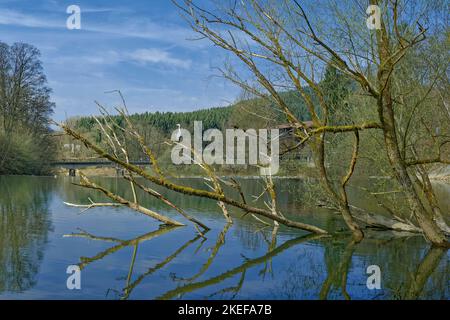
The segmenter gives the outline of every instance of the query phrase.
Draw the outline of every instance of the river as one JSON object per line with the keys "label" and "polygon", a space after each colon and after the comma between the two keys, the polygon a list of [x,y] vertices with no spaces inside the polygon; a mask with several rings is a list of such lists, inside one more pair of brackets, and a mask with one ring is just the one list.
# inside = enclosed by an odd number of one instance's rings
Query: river
{"label": "river", "polygon": [[[230,209],[235,223],[228,226],[214,201],[178,195],[170,199],[211,228],[204,238],[198,236],[193,226],[173,228],[162,227],[154,220],[125,208],[94,208],[84,212],[79,208],[67,207],[63,202],[88,203],[90,198],[96,201],[105,201],[97,192],[86,190],[72,184],[77,178],[23,177],[0,177],[0,299],[450,299],[449,273],[449,252],[431,248],[422,237],[410,234],[394,235],[390,232],[368,231],[368,237],[356,245],[343,232],[333,238],[318,238],[297,230],[281,227],[274,236],[272,226],[266,227],[252,218]],[[326,211],[304,207],[296,196],[302,192],[302,183],[296,180],[277,181],[280,198],[280,210],[290,213],[290,218],[311,223],[330,230],[346,230],[340,217]],[[150,199],[139,192],[138,197],[145,206],[176,219],[181,219],[175,211],[154,199]],[[116,192],[130,196],[129,184],[116,178],[97,178],[97,182]],[[74,264],[81,268],[81,290],[69,290],[67,286],[67,268]],[[367,267],[376,265],[380,271],[380,289],[369,289]],[[440,186],[438,192],[444,207],[449,210],[449,187]],[[243,180],[244,188],[254,191],[261,186],[258,180]],[[187,179],[182,183],[200,185],[201,181],[197,179]]]}

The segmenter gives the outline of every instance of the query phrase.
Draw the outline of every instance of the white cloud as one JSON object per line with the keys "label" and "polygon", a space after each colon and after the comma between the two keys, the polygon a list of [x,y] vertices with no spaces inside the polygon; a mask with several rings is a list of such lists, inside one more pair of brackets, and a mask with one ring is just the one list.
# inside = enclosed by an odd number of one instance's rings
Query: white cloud
{"label": "white cloud", "polygon": [[86,66],[91,69],[94,66],[103,66],[114,65],[125,62],[132,63],[136,63],[144,65],[163,65],[180,69],[189,69],[193,62],[189,59],[181,59],[173,57],[169,52],[162,49],[154,48],[150,48],[148,49],[138,49],[134,51],[124,52],[118,52],[114,50],[109,50],[98,53],[86,55],[79,55],[59,56],[52,58],[49,64],[64,65],[71,65]]}
{"label": "white cloud", "polygon": [[82,12],[85,13],[96,13],[119,12],[123,14],[124,13],[131,12],[130,10],[124,7],[89,7],[83,6],[82,8]]}
{"label": "white cloud", "polygon": [[[206,42],[202,41],[185,41],[197,37],[190,28],[168,23],[156,23],[140,17],[133,16],[133,14],[128,14],[128,19],[115,20],[115,23],[89,23],[82,19],[82,31],[107,34],[118,37],[129,38],[139,38],[147,40],[154,40],[172,44],[189,48],[197,48],[206,46]],[[60,18],[54,16],[48,17],[27,14],[14,10],[7,9],[0,7],[0,25],[19,26],[33,28],[66,29],[66,18],[69,16],[64,13]],[[116,10],[111,8],[97,9],[92,8],[86,9],[81,8],[81,15],[84,13],[92,13],[109,12],[113,13],[122,12],[120,8]]]}
{"label": "white cloud", "polygon": [[35,28],[61,28],[65,26],[64,24],[57,23],[54,21],[46,19],[42,19],[29,15],[25,14],[12,10],[1,8],[0,13],[0,25],[8,25],[21,26]]}
{"label": "white cloud", "polygon": [[159,49],[153,48],[151,49],[140,49],[128,54],[129,58],[139,63],[145,64],[149,63],[158,64],[164,64],[179,68],[188,69],[190,68],[192,61],[190,60],[183,60],[171,57],[170,53],[166,51]]}
{"label": "white cloud", "polygon": [[178,25],[163,23],[157,23],[141,18],[134,17],[124,22],[119,22],[114,25],[109,25],[101,24],[88,27],[88,31],[110,34],[125,37],[139,38],[149,40],[154,40],[192,48],[204,47],[207,43],[204,41],[191,41],[188,39],[193,39],[198,36],[189,28],[178,26]]}

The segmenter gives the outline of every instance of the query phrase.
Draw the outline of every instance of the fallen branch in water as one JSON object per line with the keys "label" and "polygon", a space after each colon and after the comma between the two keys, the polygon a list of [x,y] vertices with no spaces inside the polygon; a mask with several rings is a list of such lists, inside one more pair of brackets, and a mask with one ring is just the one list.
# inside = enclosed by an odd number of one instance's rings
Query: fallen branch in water
{"label": "fallen branch in water", "polygon": [[350,206],[353,210],[355,219],[361,222],[367,226],[375,228],[388,229],[398,231],[410,232],[417,233],[422,233],[422,230],[407,219],[403,219],[397,216],[390,217],[386,217],[379,214],[375,214],[354,206]]}
{"label": "fallen branch in water", "polygon": [[183,210],[175,205],[162,195],[156,191],[150,188],[146,187],[141,184],[140,184],[132,177],[125,177],[123,178],[127,180],[138,186],[139,188],[147,193],[152,196],[160,200],[167,205],[174,209],[184,217],[188,220],[194,223],[194,225],[197,229],[197,230],[202,236],[203,238],[203,233],[196,227],[199,226],[201,227],[206,231],[211,229],[198,220],[193,217],[189,215]]}
{"label": "fallen branch in water", "polygon": [[136,211],[151,217],[160,221],[168,225],[179,226],[185,226],[181,223],[168,217],[166,217],[155,212],[136,203],[127,200],[96,184],[92,182],[84,175],[80,172],[81,181],[79,185],[89,189],[93,189],[101,192],[111,199],[120,204],[128,207]]}
{"label": "fallen branch in water", "polygon": [[117,203],[97,203],[92,201],[91,198],[88,198],[88,200],[92,203],[88,204],[77,204],[66,202],[62,202],[66,205],[70,207],[81,208],[85,208],[79,213],[81,214],[85,212],[90,209],[98,207],[121,207],[124,205]]}
{"label": "fallen branch in water", "polygon": [[[374,228],[404,232],[422,233],[422,230],[410,221],[406,219],[401,218],[391,212],[392,217],[388,217],[378,214],[370,212],[362,208],[357,207],[353,205],[349,205],[352,211],[352,214],[357,221],[363,225],[368,228]],[[319,207],[338,212],[336,208],[322,204]]]}
{"label": "fallen branch in water", "polygon": [[[167,180],[162,174],[158,174],[158,176],[154,176],[137,166],[122,160],[98,146],[77,132],[73,130],[64,124],[56,124],[59,126],[69,135],[75,139],[82,142],[88,148],[94,151],[100,156],[113,162],[119,165],[128,171],[138,175],[155,184],[176,192],[182,194],[215,200],[216,200],[254,214],[268,218],[286,226],[304,230],[317,234],[328,234],[328,232],[318,227],[308,224],[291,220],[275,214],[269,210],[251,206],[245,203],[235,200],[216,191],[213,192],[195,188],[179,185]],[[109,192],[98,186],[97,186],[90,188],[99,190],[106,194]],[[132,204],[123,198],[124,204],[128,205]]]}

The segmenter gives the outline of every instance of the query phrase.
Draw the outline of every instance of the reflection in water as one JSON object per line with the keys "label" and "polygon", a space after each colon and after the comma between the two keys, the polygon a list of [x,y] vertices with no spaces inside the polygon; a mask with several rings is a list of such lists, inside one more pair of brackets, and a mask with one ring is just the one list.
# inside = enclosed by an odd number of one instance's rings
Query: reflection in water
{"label": "reflection in water", "polygon": [[[282,245],[276,246],[276,227],[272,233],[273,237],[268,243],[267,253],[257,258],[250,259],[246,258],[242,264],[217,275],[197,282],[213,264],[224,242],[230,226],[228,223],[219,234],[209,256],[193,276],[182,278],[172,274],[171,278],[176,287],[160,295],[157,299],[182,299],[186,295],[212,286],[213,292],[204,296],[206,298],[235,299],[245,283],[247,271],[259,265],[264,266],[258,275],[263,279],[267,272],[271,272],[273,276],[278,277],[270,269],[271,260],[289,249],[310,243],[314,243],[322,246],[324,254],[322,261],[326,271],[326,276],[322,282],[318,281],[311,282],[305,281],[305,277],[299,277],[295,270],[284,280],[290,282],[285,284],[283,289],[293,291],[285,295],[281,294],[280,297],[287,297],[294,298],[297,291],[316,289],[317,294],[315,298],[328,299],[332,290],[340,290],[343,299],[351,299],[347,284],[349,275],[356,253],[364,249],[364,242],[358,244],[351,239],[341,239],[320,235],[309,235],[285,241]],[[163,228],[131,240],[123,240],[112,238],[95,236],[85,232],[70,235],[95,240],[119,243],[117,245],[103,251],[91,258],[82,257],[79,266],[83,268],[89,264],[99,260],[123,248],[130,246],[134,247],[126,280],[124,287],[118,294],[121,299],[128,299],[135,288],[145,279],[166,266],[175,259],[191,245],[202,239],[194,253],[194,256],[207,239],[198,235],[187,241],[172,253],[150,268],[133,278],[133,270],[136,260],[139,244],[175,230],[176,228]],[[420,298],[427,282],[432,278],[441,261],[446,255],[446,250],[441,248],[431,248],[419,263],[415,271],[409,274],[409,280],[403,287],[403,291],[389,298],[415,299]],[[234,285],[219,289],[220,285],[235,276],[239,277]],[[386,287],[392,285],[387,280]],[[438,279],[444,283],[446,279]],[[386,270],[383,265],[381,270]],[[314,268],[320,267],[315,264]]]}
{"label": "reflection in water", "polygon": [[[409,289],[406,294],[405,299],[418,299],[424,289],[426,283],[430,278],[438,266],[443,257],[445,257],[447,250],[443,248],[431,247],[419,265],[416,272],[413,275],[410,284]],[[448,285],[448,280],[443,279],[444,286],[446,282]]]}
{"label": "reflection in water", "polygon": [[223,282],[225,280],[238,274],[244,274],[247,269],[266,262],[279,254],[295,245],[298,245],[305,242],[324,237],[323,235],[309,235],[286,241],[284,244],[272,250],[270,250],[264,255],[254,259],[250,259],[241,265],[219,275],[212,278],[194,283],[191,283],[181,286],[169,291],[157,298],[164,300],[180,297],[185,293],[191,292],[203,288]]}
{"label": "reflection in water", "polygon": [[[0,179],[0,298],[59,298],[104,299],[107,291],[107,298],[132,299],[203,299],[448,299],[450,295],[448,283],[449,267],[447,250],[430,248],[420,235],[367,231],[368,237],[357,245],[344,235],[334,237],[306,236],[301,232],[283,227],[264,226],[238,211],[230,211],[235,217],[233,225],[226,225],[214,201],[189,197],[174,197],[174,201],[190,214],[206,222],[212,229],[202,237],[189,227],[161,227],[153,221],[124,208],[108,209],[97,208],[79,216],[80,209],[63,207],[62,201],[84,203],[89,197],[100,202],[100,195],[72,186],[73,179],[20,178],[4,177]],[[282,181],[280,191],[285,202],[279,204],[282,212],[295,212],[295,219],[313,223],[334,230],[343,227],[341,219],[332,214],[303,207],[293,195],[301,192],[294,181]],[[66,290],[66,267],[75,263],[83,269],[83,289],[78,292]],[[366,270],[369,265],[378,265],[382,273],[381,290],[368,291]],[[102,183],[122,195],[129,191],[129,187],[115,179],[103,179]],[[177,213],[146,196],[146,206],[170,216]],[[243,184],[250,192],[258,193],[258,184],[250,180]],[[191,184],[202,183],[195,179]],[[48,232],[53,225],[55,232]]]}
{"label": "reflection in water", "polygon": [[[84,231],[64,236],[67,237],[78,237],[87,238],[93,240],[97,240],[109,242],[114,242],[118,244],[103,251],[99,253],[93,257],[81,257],[80,260],[81,261],[78,265],[81,270],[91,263],[102,259],[107,256],[112,254],[126,247],[133,246],[137,251],[137,246],[144,241],[148,241],[171,231],[177,228],[177,226],[163,226],[157,230],[153,231],[130,240],[123,240],[115,238],[107,237],[101,237],[93,235]],[[135,258],[135,251],[132,258]]]}
{"label": "reflection in water", "polygon": [[[133,255],[133,259],[127,279],[127,284],[123,290],[123,294],[122,299],[127,299],[135,287],[141,283],[143,279],[149,276],[158,270],[159,270],[169,263],[174,259],[182,252],[192,244],[202,237],[199,235],[188,241],[174,252],[162,261],[154,266],[155,267],[150,268],[144,273],[137,277],[137,279],[130,284],[130,280],[132,275],[132,270],[134,265],[135,251]],[[202,241],[201,245],[204,243]]]}
{"label": "reflection in water", "polygon": [[333,240],[328,241],[330,242],[325,247],[325,254],[324,259],[327,269],[327,277],[322,286],[319,296],[321,300],[327,299],[331,288],[333,287],[337,288],[341,288],[342,294],[346,300],[350,300],[350,296],[347,291],[347,278],[353,255],[355,250],[356,243],[352,238],[345,247],[343,251],[340,245],[335,245]]}
{"label": "reflection in water", "polygon": [[42,184],[39,180],[26,177],[20,177],[8,178],[0,177],[0,292],[22,292],[34,286],[41,261],[42,260],[47,239],[47,234],[51,226],[48,209],[48,195],[51,190],[51,184],[47,183]]}
{"label": "reflection in water", "polygon": [[[225,241],[226,235],[228,231],[232,224],[231,223],[227,223],[224,227],[223,229],[220,233],[217,238],[216,244],[214,246],[211,251],[211,255],[203,265],[198,273],[197,273],[191,277],[185,279],[181,278],[177,279],[180,280],[189,282],[193,281],[203,275],[209,268],[213,262],[218,253],[220,249],[225,243]],[[175,280],[177,280],[176,276],[174,275],[171,277]]]}
{"label": "reflection in water", "polygon": [[198,240],[201,236],[198,236],[188,242],[174,253],[156,266],[140,276],[139,278],[132,283],[130,283],[138,250],[138,246],[143,242],[156,238],[178,228],[177,226],[169,226],[163,225],[159,229],[140,236],[130,240],[123,240],[115,238],[96,236],[82,230],[80,233],[73,233],[64,237],[77,237],[86,238],[92,240],[117,243],[118,244],[105,250],[92,257],[81,257],[78,265],[81,270],[90,264],[129,246],[133,246],[133,252],[125,286],[121,295],[123,299],[127,299],[134,288],[147,276],[166,265],[188,246],[192,243]]}

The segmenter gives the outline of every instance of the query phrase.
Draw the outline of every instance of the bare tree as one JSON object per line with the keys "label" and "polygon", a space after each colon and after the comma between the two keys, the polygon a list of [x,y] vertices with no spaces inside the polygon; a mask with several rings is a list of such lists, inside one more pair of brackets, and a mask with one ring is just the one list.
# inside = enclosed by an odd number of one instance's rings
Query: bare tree
{"label": "bare tree", "polygon": [[[439,8],[433,5],[421,4],[418,9],[411,4],[400,1],[371,1],[364,5],[355,0],[354,6],[338,4],[334,1],[321,2],[320,11],[315,2],[291,0],[276,1],[268,0],[228,1],[201,7],[191,0],[174,1],[196,33],[231,54],[241,64],[236,68],[230,64],[221,69],[223,76],[255,96],[270,100],[279,108],[293,128],[299,145],[308,144],[312,150],[320,182],[334,208],[338,209],[344,221],[353,234],[355,241],[360,241],[364,235],[357,210],[350,204],[347,190],[360,158],[362,135],[373,131],[381,134],[389,169],[404,196],[417,226],[413,225],[408,221],[380,218],[373,214],[365,224],[422,232],[427,239],[437,246],[449,246],[444,233],[436,222],[436,210],[431,209],[435,204],[430,196],[422,199],[418,190],[421,186],[429,195],[433,192],[426,181],[421,185],[412,166],[447,161],[440,155],[435,159],[421,159],[407,147],[402,153],[401,137],[408,134],[399,127],[397,93],[393,84],[407,56],[426,41],[427,28],[420,23],[433,23],[428,17]],[[153,174],[148,173],[93,143],[66,125],[61,125],[66,133],[82,142],[100,156],[119,164],[131,174],[140,176],[153,183],[183,194],[212,199],[223,205],[223,213],[227,217],[225,205],[230,205],[285,225],[321,234],[327,232],[317,227],[287,219],[277,211],[275,198],[270,179],[266,183],[266,191],[271,203],[268,210],[249,205],[244,197],[239,201],[227,196],[221,187],[221,182],[212,172],[209,176],[213,183],[211,191],[183,186],[169,180],[161,170],[153,153],[128,121],[128,128],[124,130],[139,141],[144,152],[153,166]],[[361,91],[375,111],[374,116],[357,122],[350,118],[348,124],[330,125],[330,103],[320,83],[322,74],[327,66],[332,66],[359,85]],[[327,162],[327,150],[333,147],[329,142],[329,136],[344,135],[352,139],[351,154],[344,154],[339,164],[346,169],[339,177],[333,176],[331,168],[335,164]],[[314,126],[306,126],[302,120],[297,118],[279,92],[283,90],[293,90],[299,93],[307,107]],[[365,24],[367,4],[377,5],[381,9],[380,26],[378,30],[370,31]],[[354,16],[361,16],[361,24],[355,28]],[[425,94],[421,100],[428,99]]]}
{"label": "bare tree", "polygon": [[[421,201],[407,166],[423,162],[419,159],[409,162],[401,155],[395,112],[396,103],[392,83],[401,61],[413,49],[426,39],[427,28],[420,25],[420,20],[431,21],[427,17],[438,9],[430,5],[421,5],[417,12],[412,8],[413,4],[400,1],[371,1],[365,4],[377,5],[381,10],[380,29],[370,32],[363,23],[358,29],[353,28],[351,20],[334,1],[321,2],[320,15],[314,9],[315,3],[302,4],[297,0],[276,1],[262,1],[252,0],[244,2],[230,1],[208,8],[199,7],[193,0],[173,1],[182,11],[194,30],[218,46],[228,51],[239,59],[256,80],[256,84],[240,77],[238,72],[229,68],[223,70],[224,76],[236,84],[264,98],[270,97],[285,114],[287,119],[297,130],[297,136],[301,143],[309,143],[314,152],[315,162],[320,174],[322,186],[339,209],[345,222],[358,240],[364,236],[351,212],[345,187],[353,174],[358,157],[359,132],[368,129],[381,130],[384,137],[384,148],[394,175],[401,187],[407,200],[409,207],[426,238],[436,245],[448,246],[445,236],[436,223],[432,214]],[[319,84],[318,75],[325,65],[332,65],[358,83],[366,94],[372,98],[378,112],[378,121],[336,126],[328,126],[329,105]],[[354,146],[347,173],[336,188],[329,176],[325,156],[327,134],[354,133]],[[309,130],[294,115],[279,93],[279,88],[292,88],[300,93],[308,107],[315,128]],[[344,45],[330,37],[330,33],[319,28],[328,25],[331,30],[341,30]],[[366,6],[356,1],[356,7],[362,10],[361,18],[365,17]],[[305,86],[311,87],[313,94],[305,90]],[[327,22],[320,19],[326,16]]]}

